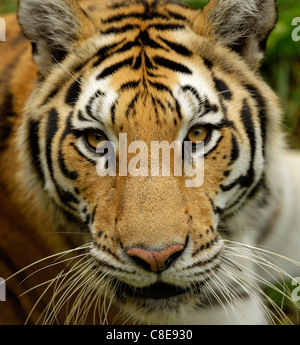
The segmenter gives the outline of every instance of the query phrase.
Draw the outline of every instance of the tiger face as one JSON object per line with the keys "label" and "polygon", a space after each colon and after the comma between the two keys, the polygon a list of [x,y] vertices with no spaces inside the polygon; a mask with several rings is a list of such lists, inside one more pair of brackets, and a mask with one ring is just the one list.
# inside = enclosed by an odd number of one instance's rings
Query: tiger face
{"label": "tiger face", "polygon": [[[266,177],[264,172],[268,156],[268,130],[276,126],[278,110],[274,96],[256,73],[264,44],[276,20],[274,1],[225,1],[211,0],[202,12],[193,10],[184,4],[173,1],[90,1],[82,3],[84,10],[73,0],[40,1],[36,0],[21,0],[19,6],[19,21],[26,37],[32,42],[34,60],[37,67],[37,81],[25,109],[25,116],[20,133],[20,147],[28,173],[45,198],[55,205],[54,217],[60,217],[68,230],[78,224],[90,233],[89,251],[99,283],[108,286],[105,293],[121,311],[130,316],[134,322],[150,323],[175,321],[190,309],[203,308],[214,295],[211,279],[216,279],[225,261],[224,249],[226,245],[219,230],[220,224],[228,226],[235,216],[261,199]],[[176,143],[169,176],[151,176],[151,142]],[[203,167],[203,181],[200,186],[186,186],[192,178],[183,172],[179,177],[174,172],[175,161],[182,166],[185,156],[184,143],[190,143],[189,164],[194,168],[200,161]],[[99,172],[107,170],[107,156],[98,149],[106,142],[112,143],[115,151],[116,175],[100,176]],[[138,141],[144,143],[149,154],[146,158],[146,174],[139,174],[142,160],[137,159],[139,152],[130,149],[130,144]],[[134,176],[128,172],[130,165],[138,172]],[[121,144],[121,138],[125,133],[127,142]],[[202,155],[196,152],[202,142]]]}

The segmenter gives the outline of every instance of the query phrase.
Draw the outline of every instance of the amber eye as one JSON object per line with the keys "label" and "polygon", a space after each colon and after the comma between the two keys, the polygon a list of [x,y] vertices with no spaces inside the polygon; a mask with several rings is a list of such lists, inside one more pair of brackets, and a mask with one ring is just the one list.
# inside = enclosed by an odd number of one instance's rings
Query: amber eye
{"label": "amber eye", "polygon": [[89,148],[95,151],[96,151],[98,145],[108,140],[105,134],[100,130],[91,130],[86,133],[85,138],[87,144]]}
{"label": "amber eye", "polygon": [[192,127],[188,133],[187,138],[187,140],[192,142],[192,143],[196,144],[196,142],[206,142],[209,136],[209,131],[206,127],[199,125],[197,126]]}

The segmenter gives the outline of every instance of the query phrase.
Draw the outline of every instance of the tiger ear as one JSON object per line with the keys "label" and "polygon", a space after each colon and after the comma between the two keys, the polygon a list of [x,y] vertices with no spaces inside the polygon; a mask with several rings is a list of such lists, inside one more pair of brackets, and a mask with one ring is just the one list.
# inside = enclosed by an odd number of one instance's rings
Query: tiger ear
{"label": "tiger ear", "polygon": [[67,53],[71,52],[75,44],[93,35],[95,28],[91,22],[75,0],[19,0],[18,7],[18,19],[21,27],[26,38],[32,43],[34,59],[41,75],[46,75],[49,71],[56,63],[61,61]]}
{"label": "tiger ear", "polygon": [[210,1],[195,21],[193,29],[199,35],[211,37],[240,54],[255,71],[258,67],[260,62],[263,57],[266,44],[269,35],[276,25],[277,19],[277,9],[276,0],[210,0]]}

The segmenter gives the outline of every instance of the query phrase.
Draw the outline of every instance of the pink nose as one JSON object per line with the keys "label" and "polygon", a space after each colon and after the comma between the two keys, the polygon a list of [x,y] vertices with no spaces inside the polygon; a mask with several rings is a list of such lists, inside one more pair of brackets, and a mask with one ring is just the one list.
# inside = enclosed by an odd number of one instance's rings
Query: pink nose
{"label": "pink nose", "polygon": [[181,253],[185,246],[183,245],[174,244],[164,249],[159,251],[155,251],[138,248],[131,248],[126,251],[127,255],[131,257],[139,264],[148,270],[153,272],[157,272],[165,270],[169,267],[171,263],[179,257]]}

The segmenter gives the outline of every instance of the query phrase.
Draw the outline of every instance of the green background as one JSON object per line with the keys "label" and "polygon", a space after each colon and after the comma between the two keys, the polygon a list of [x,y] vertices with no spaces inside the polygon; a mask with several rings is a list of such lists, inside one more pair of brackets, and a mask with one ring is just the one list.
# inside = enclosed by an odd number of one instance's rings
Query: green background
{"label": "green background", "polygon": [[[262,65],[261,70],[263,77],[279,96],[284,113],[284,127],[287,133],[290,147],[300,149],[300,40],[296,43],[292,38],[292,33],[296,26],[292,26],[292,19],[300,16],[300,0],[277,0],[279,17],[277,26],[270,36],[268,41],[266,55]],[[0,15],[6,13],[15,11],[17,0],[0,0]],[[299,320],[290,303],[285,303],[285,312],[290,316],[294,323],[299,324]],[[281,294],[275,292],[270,290],[268,294],[279,306],[283,303]],[[196,8],[202,8],[209,0],[185,0],[191,5]],[[294,288],[287,283],[287,289]],[[300,30],[298,35],[300,39]],[[299,22],[298,26],[300,26],[300,18]]]}

